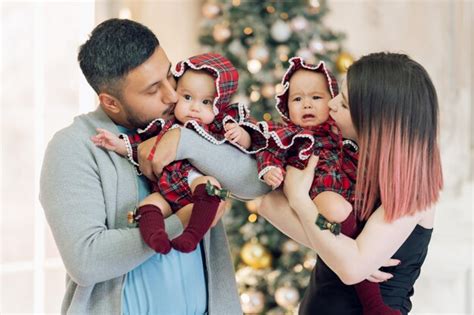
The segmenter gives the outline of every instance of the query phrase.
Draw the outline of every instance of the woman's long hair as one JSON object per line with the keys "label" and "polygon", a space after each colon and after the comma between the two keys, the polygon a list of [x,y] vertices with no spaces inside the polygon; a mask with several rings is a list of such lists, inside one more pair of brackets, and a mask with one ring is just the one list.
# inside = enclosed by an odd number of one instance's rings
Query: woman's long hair
{"label": "woman's long hair", "polygon": [[389,221],[427,209],[437,201],[443,184],[443,179],[438,141],[438,102],[435,88],[425,69],[406,55],[390,53],[376,53],[362,57],[349,68],[347,76],[348,95],[352,120],[357,133],[360,150],[356,189],[356,210],[360,219],[367,219],[380,202],[385,212],[385,219]]}

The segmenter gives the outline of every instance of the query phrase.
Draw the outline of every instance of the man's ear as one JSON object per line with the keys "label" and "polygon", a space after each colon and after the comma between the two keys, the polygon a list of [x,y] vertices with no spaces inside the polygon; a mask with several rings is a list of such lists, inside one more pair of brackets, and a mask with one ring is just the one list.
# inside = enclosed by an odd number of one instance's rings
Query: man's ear
{"label": "man's ear", "polygon": [[111,113],[118,114],[121,110],[121,104],[119,100],[115,97],[107,93],[103,92],[98,95],[100,103],[104,108],[104,110],[105,110]]}

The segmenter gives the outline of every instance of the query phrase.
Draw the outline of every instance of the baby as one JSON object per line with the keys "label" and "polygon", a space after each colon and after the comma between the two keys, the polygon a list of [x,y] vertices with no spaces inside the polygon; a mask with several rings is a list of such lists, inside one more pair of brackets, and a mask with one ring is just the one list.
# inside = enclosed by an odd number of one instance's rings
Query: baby
{"label": "baby", "polygon": [[[157,142],[167,130],[182,126],[193,129],[213,144],[221,144],[228,141],[250,155],[265,148],[267,144],[265,136],[256,125],[249,121],[249,110],[242,104],[236,103],[230,104],[231,97],[238,88],[238,73],[229,60],[218,54],[209,53],[192,57],[177,64],[173,74],[177,80],[178,101],[174,109],[175,118],[171,120],[155,119],[143,130],[139,129],[137,133],[118,136],[104,129],[98,129],[98,134],[91,139],[95,144],[129,158],[132,163],[137,166],[137,147],[140,142],[158,135]],[[210,227],[222,200],[225,196],[220,189],[220,184],[215,178],[203,175],[186,160],[180,160],[172,163],[165,167],[157,182],[152,182],[152,191],[160,201],[158,207],[154,205],[143,205],[136,210],[135,218],[138,222],[140,231],[145,243],[159,253],[166,254],[173,248],[183,252],[192,252]],[[189,223],[180,236],[170,241],[165,230],[163,218],[189,204],[194,204]]]}
{"label": "baby", "polygon": [[[258,176],[274,189],[280,186],[284,180],[286,166],[290,165],[302,169],[306,167],[309,157],[313,154],[319,156],[314,178],[309,194],[321,213],[316,223],[322,229],[328,228],[336,235],[342,230],[343,234],[353,238],[360,232],[357,225],[356,218],[352,211],[357,168],[357,145],[349,140],[343,140],[337,127],[329,114],[328,101],[339,93],[336,79],[322,61],[317,66],[307,64],[299,57],[292,57],[289,67],[282,80],[284,90],[277,97],[276,108],[280,114],[285,124],[261,122],[259,124],[270,140],[267,149],[256,154],[259,173]],[[392,309],[384,304],[380,292],[379,285],[366,280],[354,286],[358,295],[365,315],[384,314],[400,314],[400,312]],[[329,222],[344,223],[340,224],[333,224]]]}

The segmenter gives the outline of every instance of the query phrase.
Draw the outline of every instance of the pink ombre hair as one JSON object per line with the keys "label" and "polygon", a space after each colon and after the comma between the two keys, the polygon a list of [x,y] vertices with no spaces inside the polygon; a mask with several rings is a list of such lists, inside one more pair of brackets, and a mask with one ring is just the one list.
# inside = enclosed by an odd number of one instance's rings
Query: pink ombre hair
{"label": "pink ombre hair", "polygon": [[377,206],[382,205],[385,211],[385,219],[389,222],[406,215],[410,215],[427,209],[437,202],[443,183],[443,179],[438,141],[438,103],[435,89],[425,69],[406,55],[389,53],[377,53],[363,57],[350,67],[347,77],[349,100],[352,120],[357,131],[360,150],[356,189],[356,203],[355,208],[359,217],[364,220],[368,219]]}

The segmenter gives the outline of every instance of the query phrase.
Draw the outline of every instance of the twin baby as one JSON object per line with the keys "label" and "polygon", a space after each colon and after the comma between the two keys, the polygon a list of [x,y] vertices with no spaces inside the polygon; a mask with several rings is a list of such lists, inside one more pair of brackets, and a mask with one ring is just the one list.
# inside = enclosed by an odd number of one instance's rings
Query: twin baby
{"label": "twin baby", "polygon": [[[329,227],[336,236],[341,226],[344,235],[355,237],[359,231],[352,209],[357,165],[357,146],[343,139],[329,113],[328,101],[338,94],[338,86],[335,78],[322,61],[317,65],[307,64],[300,56],[289,59],[289,66],[282,80],[283,90],[277,97],[276,107],[284,123],[257,122],[250,117],[247,107],[243,104],[230,102],[238,87],[238,73],[229,60],[219,54],[207,53],[179,62],[173,72],[177,82],[178,99],[172,120],[155,119],[144,129],[138,129],[135,133],[116,135],[104,129],[98,129],[98,134],[91,138],[95,144],[128,158],[137,167],[137,148],[139,143],[155,136],[159,138],[170,129],[181,127],[190,128],[209,141],[217,145],[229,142],[248,154],[255,154],[258,167],[258,177],[274,189],[282,185],[287,164],[301,169],[305,168],[311,155],[318,155],[319,159],[311,189],[309,193],[320,212],[318,226]],[[144,242],[158,253],[165,254],[173,248],[182,252],[192,252],[210,227],[221,203],[224,199],[219,182],[214,178],[202,174],[186,160],[179,160],[165,167],[157,182],[151,183],[153,192],[160,201],[158,205],[142,205],[135,214]],[[354,285],[366,314],[398,314],[383,303],[378,285],[367,281]],[[165,230],[164,218],[189,204],[194,204],[189,223],[180,236],[170,241]],[[339,225],[329,222],[344,223]]]}

